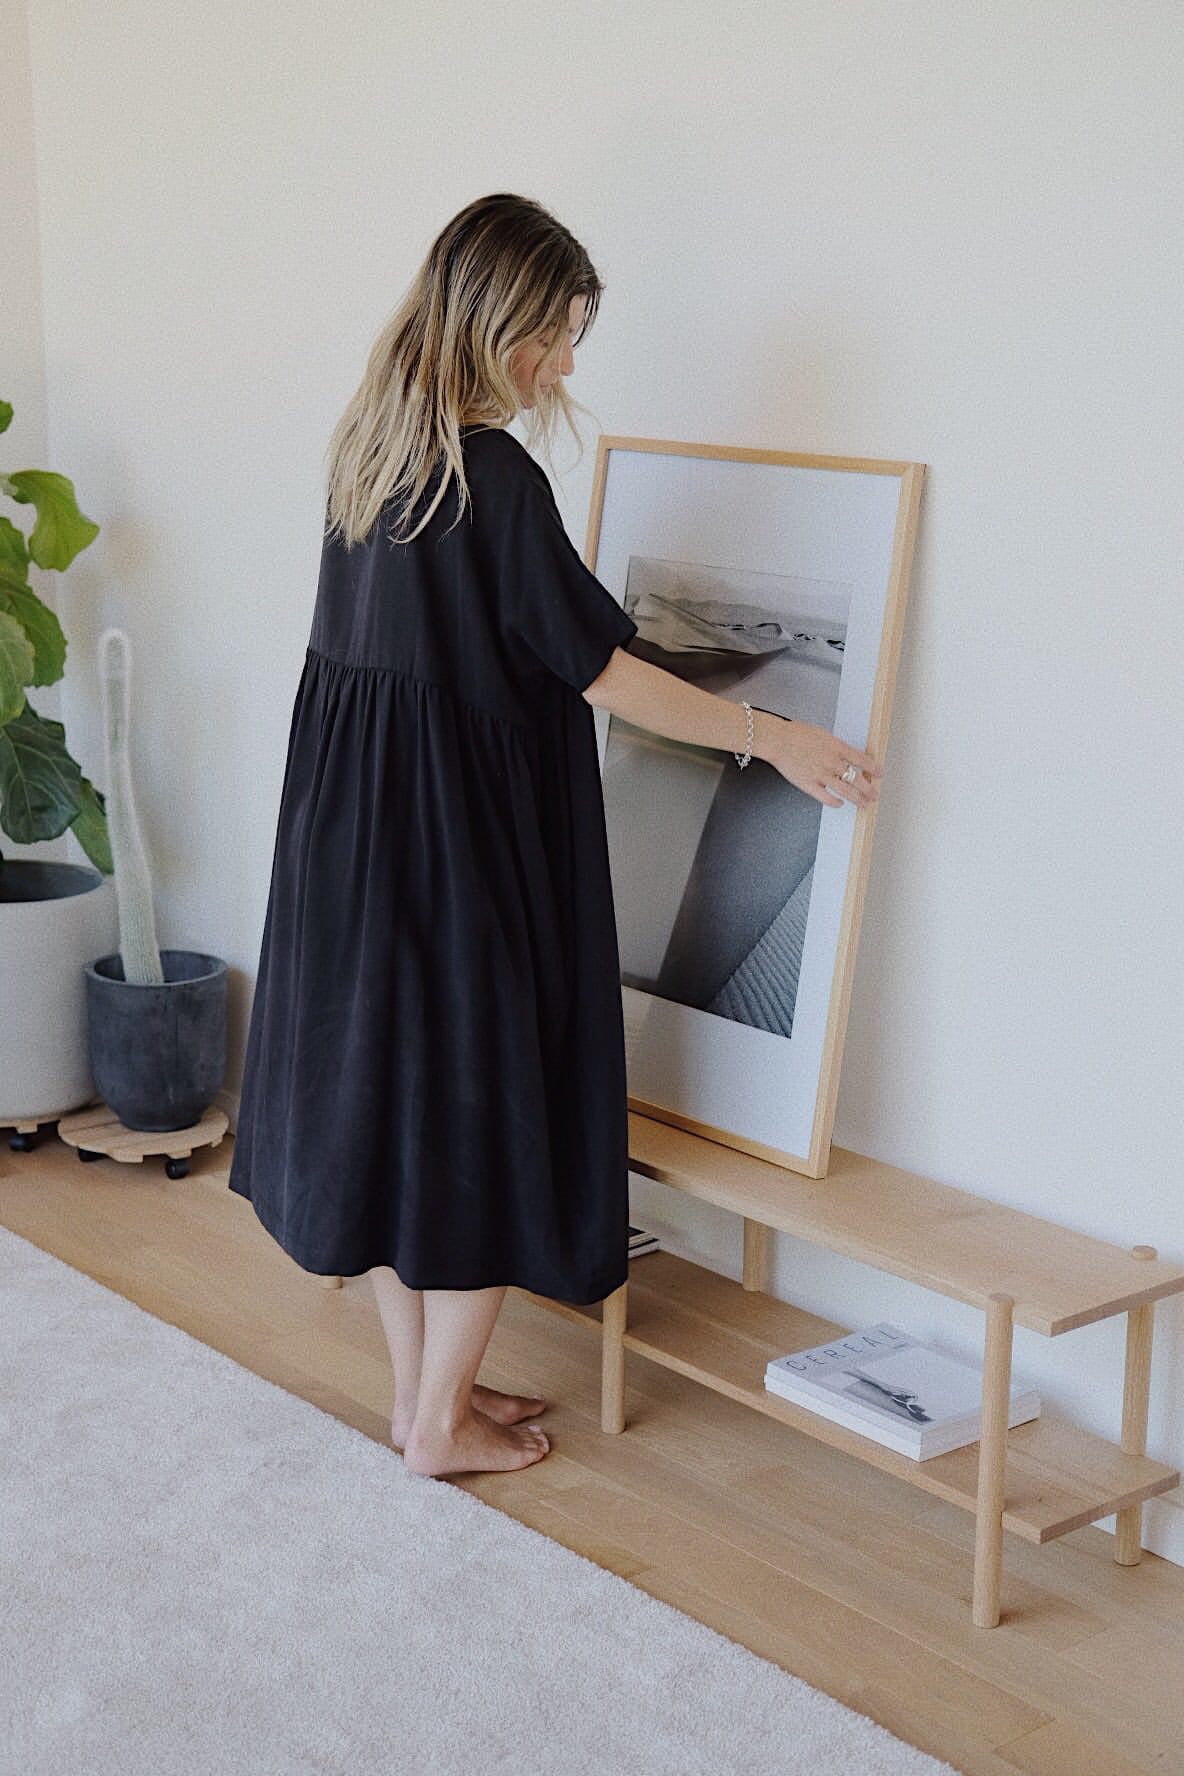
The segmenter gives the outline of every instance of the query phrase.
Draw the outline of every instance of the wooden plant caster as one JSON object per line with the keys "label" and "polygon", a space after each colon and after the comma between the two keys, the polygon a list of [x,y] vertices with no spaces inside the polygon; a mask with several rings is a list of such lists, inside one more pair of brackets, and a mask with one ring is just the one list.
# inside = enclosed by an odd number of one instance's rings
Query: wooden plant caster
{"label": "wooden plant caster", "polygon": [[9,1137],[9,1148],[15,1152],[31,1152],[36,1145],[43,1127],[52,1132],[54,1118],[41,1119],[27,1119],[6,1123],[0,1123],[0,1127],[5,1127],[13,1131]]}
{"label": "wooden plant caster", "polygon": [[187,1176],[189,1156],[196,1147],[218,1144],[230,1124],[226,1112],[214,1106],[208,1107],[198,1122],[181,1129],[165,1131],[143,1131],[127,1128],[104,1102],[98,1101],[58,1120],[57,1131],[63,1140],[77,1148],[80,1161],[89,1162],[105,1156],[127,1163],[141,1163],[146,1156],[166,1154],[165,1170],[169,1178],[178,1179]]}

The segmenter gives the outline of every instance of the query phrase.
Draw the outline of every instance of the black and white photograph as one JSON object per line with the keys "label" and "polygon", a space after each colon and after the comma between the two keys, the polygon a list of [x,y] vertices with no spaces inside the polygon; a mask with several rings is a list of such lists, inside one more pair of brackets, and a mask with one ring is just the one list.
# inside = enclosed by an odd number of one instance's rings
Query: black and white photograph
{"label": "black and white photograph", "polygon": [[[715,750],[653,736],[618,719],[611,722],[606,765],[616,792],[606,801],[613,853],[622,869],[649,844],[662,866],[652,871],[648,897],[639,895],[616,909],[624,985],[788,1037],[792,1027],[822,805],[777,774],[757,771],[748,783]],[[781,716],[799,712],[828,728],[834,723],[851,588],[774,574],[733,573],[694,564],[632,558],[623,603],[640,629],[629,651],[716,693],[733,693]]]}

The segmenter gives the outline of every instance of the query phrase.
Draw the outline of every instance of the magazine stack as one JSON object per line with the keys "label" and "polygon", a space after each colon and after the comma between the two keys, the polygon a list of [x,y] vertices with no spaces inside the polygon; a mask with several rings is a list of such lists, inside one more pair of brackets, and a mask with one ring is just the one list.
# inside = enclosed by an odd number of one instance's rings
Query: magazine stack
{"label": "magazine stack", "polygon": [[[765,1373],[765,1388],[919,1462],[977,1441],[980,1436],[982,1369],[939,1351],[884,1321],[823,1345],[770,1360]],[[1012,1379],[1008,1423],[1011,1428],[1039,1416],[1040,1396]]]}
{"label": "magazine stack", "polygon": [[660,1243],[656,1235],[631,1224],[628,1227],[628,1257],[632,1258],[653,1250],[659,1249]]}

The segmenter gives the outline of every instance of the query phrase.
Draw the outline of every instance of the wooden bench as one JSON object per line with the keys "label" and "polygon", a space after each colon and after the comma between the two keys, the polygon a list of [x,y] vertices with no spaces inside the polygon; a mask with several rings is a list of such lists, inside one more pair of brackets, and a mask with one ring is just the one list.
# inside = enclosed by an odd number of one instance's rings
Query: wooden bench
{"label": "wooden bench", "polygon": [[[625,1351],[634,1351],[974,1513],[976,1530],[972,1621],[991,1628],[999,1622],[1003,1530],[1038,1544],[1117,1512],[1116,1562],[1131,1566],[1141,1559],[1143,1501],[1179,1484],[1180,1471],[1146,1456],[1154,1301],[1184,1290],[1184,1268],[1159,1261],[1151,1245],[1125,1249],[856,1153],[832,1147],[828,1174],[815,1180],[636,1112],[630,1112],[630,1169],[743,1217],[743,1263],[740,1283],[662,1250],[638,1257],[628,1282],[602,1303],[579,1307],[531,1295],[540,1304],[601,1331],[603,1430],[624,1430]],[[780,1230],[979,1308],[985,1315],[981,1441],[924,1461],[913,1460],[768,1391],[763,1376],[769,1359],[849,1332],[767,1294],[770,1228]],[[1119,1313],[1128,1315],[1121,1437],[1117,1445],[1050,1413],[1009,1430],[1007,1422],[1015,1325],[1052,1337]]]}
{"label": "wooden bench", "polygon": [[[744,1221],[741,1282],[661,1250],[640,1256],[627,1282],[603,1302],[580,1307],[522,1291],[529,1299],[601,1334],[601,1425],[610,1434],[625,1430],[625,1352],[634,1351],[973,1513],[976,1521],[972,1622],[982,1628],[999,1624],[1004,1529],[1039,1544],[1116,1512],[1115,1562],[1136,1565],[1142,1553],[1142,1503],[1180,1483],[1180,1471],[1146,1456],[1154,1301],[1184,1291],[1184,1268],[1162,1262],[1149,1244],[1127,1249],[859,1154],[832,1146],[827,1176],[814,1179],[631,1110],[629,1169],[738,1214]],[[769,1391],[763,1380],[768,1359],[844,1335],[851,1328],[826,1322],[766,1293],[772,1228],[980,1308],[985,1316],[980,1441],[923,1461],[913,1460]],[[1009,1430],[1007,1423],[1015,1325],[1052,1337],[1120,1313],[1127,1317],[1121,1440],[1114,1444],[1043,1409],[1038,1418]]]}

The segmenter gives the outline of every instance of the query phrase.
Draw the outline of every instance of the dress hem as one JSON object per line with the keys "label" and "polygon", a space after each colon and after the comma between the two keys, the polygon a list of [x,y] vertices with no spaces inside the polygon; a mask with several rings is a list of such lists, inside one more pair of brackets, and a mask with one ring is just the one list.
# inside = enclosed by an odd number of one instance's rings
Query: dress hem
{"label": "dress hem", "polygon": [[494,1287],[515,1288],[573,1306],[590,1306],[603,1301],[629,1279],[629,1263],[605,1285],[596,1284],[590,1293],[560,1293],[519,1277],[499,1277],[477,1282],[442,1281],[438,1282],[412,1281],[389,1255],[378,1256],[362,1264],[340,1265],[334,1264],[324,1269],[306,1261],[282,1239],[263,1217],[257,1204],[242,1184],[230,1179],[227,1188],[250,1203],[260,1224],[269,1235],[305,1274],[322,1277],[333,1276],[354,1279],[367,1275],[370,1270],[379,1267],[391,1267],[407,1289],[471,1292]]}

